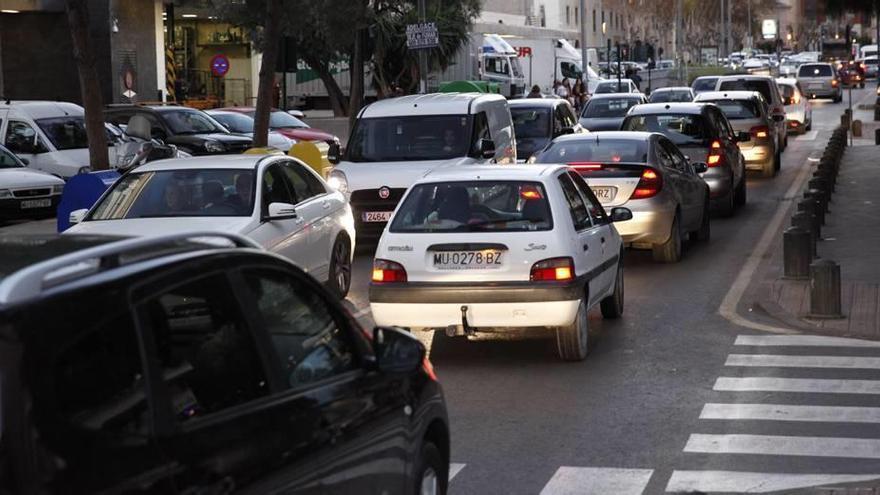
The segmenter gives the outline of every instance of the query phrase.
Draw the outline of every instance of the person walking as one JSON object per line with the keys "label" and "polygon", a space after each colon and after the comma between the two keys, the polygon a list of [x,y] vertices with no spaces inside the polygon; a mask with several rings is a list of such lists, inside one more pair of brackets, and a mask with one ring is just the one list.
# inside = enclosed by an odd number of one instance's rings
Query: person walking
{"label": "person walking", "polygon": [[564,99],[568,99],[570,95],[570,86],[567,78],[562,80],[562,82],[556,89],[556,95]]}
{"label": "person walking", "polygon": [[530,91],[527,95],[526,98],[543,98],[540,87],[539,85],[533,85]]}
{"label": "person walking", "polygon": [[578,78],[575,82],[572,91],[571,104],[572,102],[573,107],[580,111],[582,103],[586,90],[582,79]]}

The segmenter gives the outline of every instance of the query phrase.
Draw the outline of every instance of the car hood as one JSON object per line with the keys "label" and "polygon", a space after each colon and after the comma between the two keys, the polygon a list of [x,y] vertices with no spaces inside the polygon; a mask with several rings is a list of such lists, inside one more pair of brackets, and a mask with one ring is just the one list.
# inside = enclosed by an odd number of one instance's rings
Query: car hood
{"label": "car hood", "polygon": [[590,131],[604,131],[619,130],[625,117],[608,118],[582,118],[578,121],[582,126]]}
{"label": "car hood", "polygon": [[548,137],[526,138],[518,137],[516,141],[517,153],[517,158],[527,160],[533,154],[541,150],[552,140]]}
{"label": "car hood", "polygon": [[251,217],[164,217],[160,218],[139,218],[116,220],[92,221],[85,221],[72,227],[63,233],[68,234],[102,234],[128,236],[162,235],[196,231],[220,231],[241,234],[247,234],[250,230],[253,221]]}
{"label": "car hood", "polygon": [[320,130],[312,128],[277,128],[272,130],[290,138],[299,141],[318,141],[331,142],[335,140],[336,136]]}
{"label": "car hood", "polygon": [[12,188],[35,187],[45,187],[64,184],[63,180],[44,172],[23,168],[0,168],[0,189]]}
{"label": "car hood", "polygon": [[346,176],[350,191],[369,189],[375,189],[385,186],[392,188],[407,188],[430,171],[441,167],[467,165],[477,163],[473,158],[464,157],[445,160],[385,162],[342,162],[333,169],[343,172]]}

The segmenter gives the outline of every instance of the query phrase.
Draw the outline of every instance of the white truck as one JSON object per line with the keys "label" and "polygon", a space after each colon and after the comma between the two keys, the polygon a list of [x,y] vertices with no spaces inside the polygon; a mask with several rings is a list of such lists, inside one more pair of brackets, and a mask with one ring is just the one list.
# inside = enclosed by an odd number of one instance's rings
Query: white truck
{"label": "white truck", "polygon": [[[504,39],[518,51],[527,89],[537,85],[541,87],[543,93],[547,94],[552,93],[554,80],[561,81],[568,78],[572,85],[575,80],[583,76],[582,58],[581,51],[566,40],[561,38],[532,38],[513,36]],[[601,79],[593,69],[598,64],[599,58],[595,48],[588,48],[587,53],[588,61],[591,65],[588,69],[588,89],[591,94]]]}
{"label": "white truck", "polygon": [[460,48],[453,61],[439,76],[439,82],[466,80],[478,80],[498,83],[502,95],[509,98],[523,97],[525,90],[525,80],[518,53],[504,38],[497,34],[473,33],[469,36],[469,42]]}

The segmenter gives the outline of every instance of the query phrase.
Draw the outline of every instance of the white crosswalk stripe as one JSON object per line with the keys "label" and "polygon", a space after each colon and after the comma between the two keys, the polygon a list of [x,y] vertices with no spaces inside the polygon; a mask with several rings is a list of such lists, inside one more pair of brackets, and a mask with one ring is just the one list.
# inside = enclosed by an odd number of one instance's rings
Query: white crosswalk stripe
{"label": "white crosswalk stripe", "polygon": [[720,434],[692,434],[684,448],[684,452],[694,452],[724,454],[744,454],[857,458],[880,459],[880,439],[784,436],[770,435]]}
{"label": "white crosswalk stripe", "polygon": [[461,472],[461,470],[467,465],[464,463],[450,463],[448,479],[451,481],[455,476]]}
{"label": "white crosswalk stripe", "polygon": [[809,368],[838,368],[861,369],[880,369],[880,357],[823,356],[759,355],[730,354],[724,366],[757,367],[786,367]]}
{"label": "white crosswalk stripe", "polygon": [[571,467],[563,466],[558,469],[550,480],[541,491],[541,495],[603,495],[607,494],[624,495],[638,495],[642,494],[653,473],[652,469],[635,469],[584,467]]}
{"label": "white crosswalk stripe", "polygon": [[740,420],[795,421],[808,422],[876,423],[880,423],[880,408],[876,407],[813,406],[809,405],[757,404],[727,404],[709,403],[704,405],[699,419]]}
{"label": "white crosswalk stripe", "polygon": [[880,341],[869,341],[851,338],[807,335],[741,335],[736,338],[734,346],[801,346],[812,347],[816,346],[829,347],[880,348]]}
{"label": "white crosswalk stripe", "polygon": [[808,393],[851,394],[880,394],[880,380],[857,380],[823,379],[779,378],[771,377],[718,377],[713,389],[717,391],[747,392],[752,391],[775,392]]}
{"label": "white crosswalk stripe", "polygon": [[766,493],[825,485],[845,483],[850,483],[880,479],[880,474],[855,475],[851,474],[813,474],[769,473],[722,471],[674,471],[666,487],[666,492],[682,492],[686,493],[697,492],[711,493],[716,492],[741,493]]}

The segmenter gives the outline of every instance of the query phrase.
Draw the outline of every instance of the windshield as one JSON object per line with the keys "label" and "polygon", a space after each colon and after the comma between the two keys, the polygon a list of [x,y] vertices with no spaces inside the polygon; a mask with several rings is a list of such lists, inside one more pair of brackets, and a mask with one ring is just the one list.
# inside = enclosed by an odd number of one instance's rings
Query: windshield
{"label": "windshield", "polygon": [[515,181],[503,182],[474,181],[425,184],[415,186],[397,212],[390,228],[390,232],[488,232],[535,231],[552,229],[552,217],[544,188],[540,183]]}
{"label": "windshield", "polygon": [[522,69],[521,62],[518,57],[511,57],[511,65],[514,77],[523,77],[524,75]]}
{"label": "windshield", "polygon": [[771,84],[774,84],[769,80],[760,80],[756,79],[750,80],[743,79],[741,80],[734,80],[722,81],[718,90],[723,91],[739,90],[746,91],[757,91],[762,95],[767,102],[773,102],[773,96],[771,92]]}
{"label": "windshield", "polygon": [[163,118],[174,134],[200,134],[218,132],[227,132],[213,118],[202,112],[195,110],[180,109],[182,110],[167,110],[160,113]]}
{"label": "windshield", "polygon": [[510,111],[514,126],[514,133],[517,138],[533,138],[550,137],[551,133],[551,120],[549,108],[511,108]]}
{"label": "windshield", "polygon": [[[288,128],[310,128],[307,124],[287,113],[282,111],[272,111],[270,114],[270,120],[269,125],[271,129]],[[247,115],[253,119],[255,112],[252,112]]]}
{"label": "windshield", "polygon": [[625,131],[634,131],[657,132],[664,134],[677,145],[702,145],[707,138],[704,128],[702,116],[690,114],[656,114],[652,115],[638,115],[627,117],[621,129]]}
{"label": "windshield", "polygon": [[697,92],[706,91],[713,91],[717,82],[717,78],[702,78],[694,81],[693,86],[693,90]]}
{"label": "windshield", "polygon": [[701,100],[701,102],[710,103],[714,103],[724,114],[729,120],[738,120],[755,119],[760,117],[761,113],[758,102],[754,100],[733,100],[728,99],[724,100],[715,100],[713,101]]}
{"label": "windshield", "polygon": [[589,138],[586,139],[555,141],[542,153],[537,158],[537,163],[560,163],[569,164],[579,162],[617,163],[646,163],[648,146],[647,139],[623,139]]}
{"label": "windshield", "polygon": [[9,151],[4,147],[0,147],[0,169],[13,168],[20,168],[24,167],[24,166],[13,153]]}
{"label": "windshield", "polygon": [[651,95],[650,100],[651,103],[676,102],[691,102],[693,99],[690,91],[678,90],[676,91],[656,91]]}
{"label": "windshield", "polygon": [[615,82],[605,82],[598,85],[594,94],[622,93],[630,92],[630,89],[628,83],[622,81],[618,84],[615,80]]}
{"label": "windshield", "polygon": [[833,71],[831,66],[822,64],[820,65],[802,65],[799,69],[798,73],[798,77],[829,77],[833,76]]}
{"label": "windshield", "polygon": [[595,98],[589,101],[582,114],[583,118],[617,118],[624,117],[629,109],[639,103],[638,98],[630,98],[622,97],[620,98]]}
{"label": "windshield", "polygon": [[238,133],[253,133],[254,123],[254,119],[244,114],[230,113],[226,113],[224,114],[210,114],[213,118],[228,128],[230,131]]}
{"label": "windshield", "polygon": [[463,115],[427,115],[425,116],[369,118],[358,120],[346,152],[350,161],[357,162],[441,160],[468,156],[470,125],[470,117]]}
{"label": "windshield", "polygon": [[236,169],[193,169],[189,170],[174,170],[133,173],[124,176],[115,183],[110,191],[96,206],[88,220],[109,220],[139,218],[172,217],[250,216],[253,210],[254,170]]}
{"label": "windshield", "polygon": [[83,117],[79,116],[67,116],[61,117],[39,119],[35,120],[36,123],[54,146],[58,150],[80,149],[88,147],[88,141]]}

